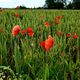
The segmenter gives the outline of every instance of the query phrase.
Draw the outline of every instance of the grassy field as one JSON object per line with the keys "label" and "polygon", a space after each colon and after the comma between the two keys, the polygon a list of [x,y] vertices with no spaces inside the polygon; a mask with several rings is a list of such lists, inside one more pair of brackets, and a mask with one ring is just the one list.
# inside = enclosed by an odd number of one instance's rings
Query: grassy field
{"label": "grassy field", "polygon": [[[4,10],[0,11],[0,80],[80,80],[80,11],[78,10]],[[19,29],[18,29],[16,33],[13,28],[16,27],[17,25]],[[29,27],[31,33],[28,32]]]}

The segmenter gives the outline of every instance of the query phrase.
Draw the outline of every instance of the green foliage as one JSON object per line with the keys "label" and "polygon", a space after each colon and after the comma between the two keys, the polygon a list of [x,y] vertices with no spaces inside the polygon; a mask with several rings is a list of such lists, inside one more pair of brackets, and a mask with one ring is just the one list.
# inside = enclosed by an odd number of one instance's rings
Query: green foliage
{"label": "green foliage", "polygon": [[63,9],[64,7],[64,2],[62,0],[60,1],[59,1],[55,0],[57,1],[53,0],[46,0],[46,5],[48,9]]}
{"label": "green foliage", "polygon": [[[3,78],[2,74],[3,72],[5,77],[6,75],[6,80],[9,80],[9,78],[13,80],[13,75],[15,78],[14,80],[68,80],[68,78],[71,78],[71,80],[79,80],[80,78],[80,38],[80,19],[79,21],[80,15],[80,11],[76,10],[70,10],[72,11],[64,10],[59,10],[61,11],[55,10],[25,10],[25,13],[24,10],[2,10],[4,11],[0,12],[0,79]],[[21,35],[20,33],[16,36],[12,36],[12,29],[15,25],[19,25],[23,31],[29,27],[32,27],[34,34],[34,36],[32,37],[28,36],[27,33],[25,35]],[[50,51],[46,52],[43,49],[40,45],[40,42],[47,39],[49,34],[50,35],[54,38],[54,44]],[[63,16],[59,25],[55,25],[54,20],[59,15]],[[48,21],[50,25],[50,27],[45,27],[44,22]],[[62,36],[59,36],[57,32],[59,30],[60,30],[64,33],[63,34]],[[77,33],[79,37],[76,39],[73,38],[73,34]],[[72,34],[70,38],[66,38],[66,34],[68,33],[70,33]],[[15,13],[19,13],[19,17],[17,18],[15,17]],[[5,71],[8,73],[7,75],[5,72]]]}

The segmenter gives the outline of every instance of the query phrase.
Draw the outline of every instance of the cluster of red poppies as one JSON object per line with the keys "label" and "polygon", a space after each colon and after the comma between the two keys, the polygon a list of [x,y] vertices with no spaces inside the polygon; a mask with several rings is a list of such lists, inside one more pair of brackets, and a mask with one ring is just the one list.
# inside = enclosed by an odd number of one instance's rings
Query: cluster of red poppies
{"label": "cluster of red poppies", "polygon": [[18,25],[17,25],[13,27],[12,31],[12,35],[15,36],[19,34],[20,33],[23,35],[27,33],[28,35],[29,36],[33,36],[34,34],[33,30],[31,30],[33,29],[29,27],[25,30],[21,30],[20,26]]}
{"label": "cluster of red poppies", "polygon": [[[33,30],[31,30],[33,29],[29,27],[25,30],[21,30],[20,26],[19,25],[15,25],[17,26],[14,26],[12,30],[12,34],[13,36],[17,36],[19,33],[23,35],[27,33],[29,37],[30,36],[33,36],[34,34]],[[40,44],[44,49],[45,51],[49,51],[51,47],[52,47],[54,43],[54,40],[49,34],[48,39],[46,39],[46,40],[41,42]]]}
{"label": "cluster of red poppies", "polygon": [[[14,28],[12,30],[12,35],[15,36],[19,34],[19,33],[23,35],[27,33],[29,37],[30,36],[33,36],[34,34],[33,30],[31,30],[33,29],[29,27],[25,30],[21,30],[20,26],[18,25],[14,26]],[[54,44],[54,40],[51,36],[50,34],[48,37],[49,38],[44,41],[41,41],[40,45],[41,45],[46,52],[50,50],[50,49]],[[57,16],[54,21],[55,25],[59,25],[60,23],[60,18],[61,20],[62,16]],[[45,27],[50,27],[50,24],[47,20],[44,24]],[[57,34],[59,35],[57,36],[62,36],[63,34],[61,30],[58,30]],[[72,37],[75,39],[79,38],[78,37],[77,33],[76,35],[75,33]],[[66,36],[67,38],[71,37],[71,33],[67,33]],[[16,17],[19,17],[19,14],[16,14]],[[41,18],[42,18],[42,17],[41,16]]]}
{"label": "cluster of red poppies", "polygon": [[76,39],[78,38],[78,34],[75,33],[74,35],[71,35],[71,33],[67,33],[66,36],[68,38],[72,36],[75,40]]}
{"label": "cluster of red poppies", "polygon": [[60,18],[61,20],[62,16],[57,16],[54,20],[55,25],[56,25],[60,24]]}

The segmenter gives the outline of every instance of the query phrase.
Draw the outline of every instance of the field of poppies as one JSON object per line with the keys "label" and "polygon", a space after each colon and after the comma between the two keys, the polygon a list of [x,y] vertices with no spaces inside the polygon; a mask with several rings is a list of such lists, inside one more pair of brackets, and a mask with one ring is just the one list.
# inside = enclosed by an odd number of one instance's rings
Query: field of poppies
{"label": "field of poppies", "polygon": [[80,80],[80,11],[78,10],[32,10],[34,9],[28,10],[20,10],[14,9],[16,10],[0,10],[0,80]]}

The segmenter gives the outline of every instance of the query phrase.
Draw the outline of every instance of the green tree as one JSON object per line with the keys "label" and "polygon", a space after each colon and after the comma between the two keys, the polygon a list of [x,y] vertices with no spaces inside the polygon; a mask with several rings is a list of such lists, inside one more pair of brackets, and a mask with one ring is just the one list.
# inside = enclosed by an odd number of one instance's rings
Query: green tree
{"label": "green tree", "polygon": [[48,9],[63,9],[64,7],[64,2],[67,0],[46,0],[46,4]]}
{"label": "green tree", "polygon": [[70,1],[68,5],[67,4],[67,9],[73,9],[73,5]]}
{"label": "green tree", "polygon": [[51,9],[54,8],[54,0],[46,0],[46,4],[47,8]]}

